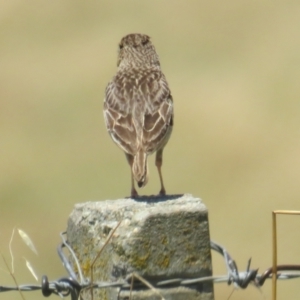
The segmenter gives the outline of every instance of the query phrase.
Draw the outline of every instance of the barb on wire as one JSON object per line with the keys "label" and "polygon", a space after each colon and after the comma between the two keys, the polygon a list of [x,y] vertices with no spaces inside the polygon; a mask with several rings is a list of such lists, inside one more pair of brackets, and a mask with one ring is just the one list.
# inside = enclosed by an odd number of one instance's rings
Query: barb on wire
{"label": "barb on wire", "polygon": [[64,255],[63,248],[66,247],[69,251],[76,264],[80,279],[80,283],[84,283],[85,282],[83,274],[78,260],[75,253],[63,236],[67,233],[65,232],[60,233],[60,234],[62,241],[61,245],[60,243],[57,249],[57,252],[61,260],[63,265],[67,271],[70,277],[77,281],[79,281],[78,280],[77,276],[72,267],[68,258]]}
{"label": "barb on wire", "polygon": [[[251,283],[255,285],[257,288],[261,287],[264,283],[266,279],[270,279],[272,275],[272,267],[269,268],[261,275],[258,274],[258,269],[251,270],[250,267],[251,261],[251,257],[248,261],[246,271],[243,272],[239,272],[237,266],[235,262],[226,250],[225,248],[214,242],[210,241],[211,248],[223,256],[224,258],[228,274],[227,280],[228,284],[234,283],[235,286],[244,289]],[[277,271],[300,271],[300,265],[277,265]],[[277,273],[277,279],[281,280],[288,279],[300,278],[300,273],[289,273]],[[224,281],[220,277],[219,280]],[[218,279],[213,282],[219,281]]]}
{"label": "barb on wire", "polygon": [[245,272],[239,272],[237,266],[235,262],[226,250],[225,248],[216,243],[210,240],[210,244],[211,248],[223,256],[224,258],[228,274],[228,284],[231,284],[233,282],[235,286],[244,289],[250,284],[248,283],[252,283],[257,287],[258,287],[258,283],[256,280],[258,269],[252,270],[250,270],[251,261],[251,257],[248,261],[247,267]]}

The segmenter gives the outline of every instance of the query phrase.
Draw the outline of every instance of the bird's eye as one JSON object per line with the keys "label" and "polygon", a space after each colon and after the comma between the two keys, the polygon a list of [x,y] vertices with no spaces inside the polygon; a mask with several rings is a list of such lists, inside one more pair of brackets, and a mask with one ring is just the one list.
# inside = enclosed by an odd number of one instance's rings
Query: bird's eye
{"label": "bird's eye", "polygon": [[148,38],[147,40],[143,40],[142,43],[142,45],[146,45],[149,41]]}
{"label": "bird's eye", "polygon": [[124,45],[123,44],[119,44],[119,48],[120,50],[123,49]]}

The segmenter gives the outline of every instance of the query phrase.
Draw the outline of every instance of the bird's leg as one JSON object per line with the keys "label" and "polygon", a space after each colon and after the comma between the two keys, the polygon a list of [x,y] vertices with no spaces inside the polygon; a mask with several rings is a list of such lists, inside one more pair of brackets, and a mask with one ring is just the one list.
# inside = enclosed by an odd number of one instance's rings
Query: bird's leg
{"label": "bird's leg", "polygon": [[161,187],[161,191],[160,189],[159,195],[165,195],[166,193],[166,191],[164,187],[162,175],[161,169],[162,163],[163,148],[159,149],[156,153],[156,158],[155,163],[158,170],[160,181]]}
{"label": "bird's leg", "polygon": [[135,188],[134,181],[134,179],[133,174],[131,169],[131,198],[135,198],[139,196]]}
{"label": "bird's leg", "polygon": [[132,155],[125,153],[127,160],[130,166],[131,174],[131,198],[139,197],[138,196],[138,194],[135,188],[134,179],[132,169],[133,161],[134,159]]}

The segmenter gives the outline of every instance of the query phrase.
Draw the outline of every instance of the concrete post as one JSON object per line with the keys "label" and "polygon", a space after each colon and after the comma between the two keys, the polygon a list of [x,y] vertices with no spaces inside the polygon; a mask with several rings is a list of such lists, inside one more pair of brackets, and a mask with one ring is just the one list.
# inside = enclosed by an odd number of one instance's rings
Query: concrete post
{"label": "concrete post", "polygon": [[[85,276],[90,278],[90,265],[106,241],[109,234],[117,225],[121,221],[119,226],[97,260],[94,270],[94,281],[109,281],[116,282],[125,278],[127,274],[135,272],[151,283],[162,280],[181,278],[189,279],[212,275],[212,271],[208,219],[208,212],[201,200],[190,195],[186,194],[177,196],[167,196],[160,199],[147,197],[139,200],[129,199],[110,200],[97,202],[89,202],[76,205],[69,218],[67,232],[68,242],[75,252],[78,258]],[[159,293],[166,299],[175,300],[179,299],[190,300],[213,300],[213,283],[208,282],[186,287],[175,287],[158,289]],[[116,288],[94,290],[94,299],[112,300],[119,299],[129,299],[129,291]],[[145,288],[133,291],[131,299],[162,299],[152,290],[146,287]],[[83,299],[90,299],[90,292],[86,292]]]}

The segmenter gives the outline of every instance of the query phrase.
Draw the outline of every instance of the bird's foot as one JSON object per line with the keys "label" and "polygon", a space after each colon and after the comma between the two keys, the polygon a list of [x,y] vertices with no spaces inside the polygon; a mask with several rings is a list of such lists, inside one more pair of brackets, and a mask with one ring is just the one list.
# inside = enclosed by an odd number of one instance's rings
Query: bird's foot
{"label": "bird's foot", "polygon": [[161,196],[165,196],[166,194],[166,192],[164,188],[162,188],[159,193],[158,195]]}
{"label": "bird's foot", "polygon": [[131,191],[131,198],[135,198],[139,197],[139,195],[135,189],[133,188]]}

